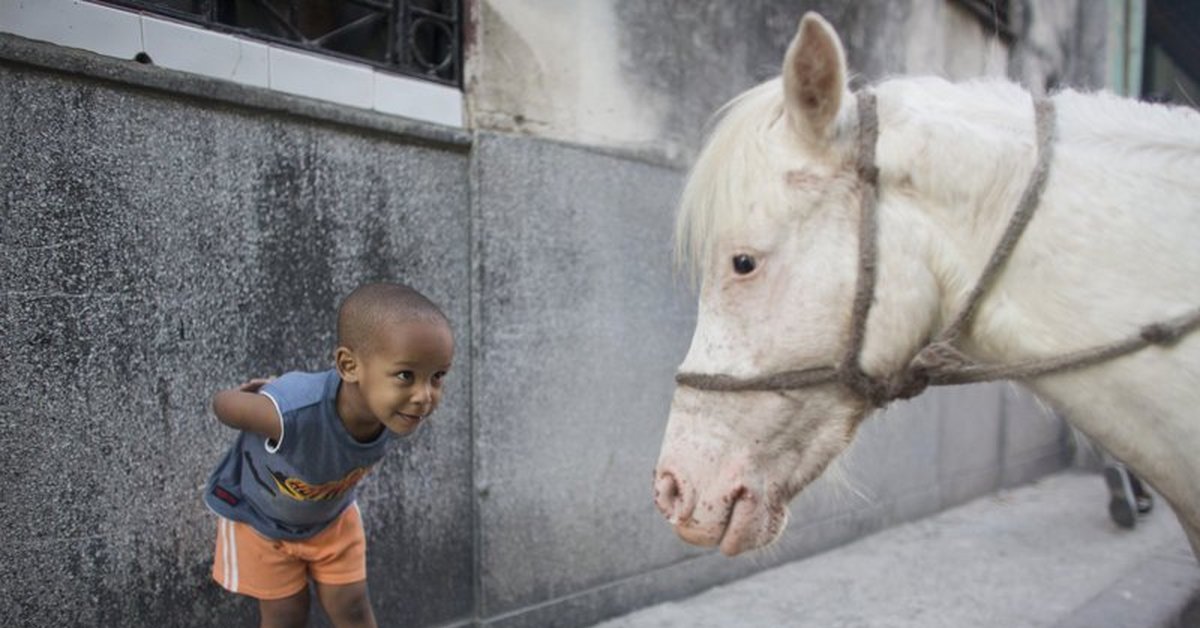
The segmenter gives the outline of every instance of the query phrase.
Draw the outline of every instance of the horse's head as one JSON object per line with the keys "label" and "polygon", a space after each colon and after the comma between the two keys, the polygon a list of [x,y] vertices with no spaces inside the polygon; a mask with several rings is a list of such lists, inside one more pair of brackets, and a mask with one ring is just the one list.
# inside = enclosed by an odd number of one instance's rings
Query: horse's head
{"label": "horse's head", "polygon": [[[855,161],[859,156],[857,98],[847,90],[847,70],[841,43],[829,24],[815,14],[807,14],[785,56],[782,77],[747,92],[729,105],[691,172],[681,204],[676,243],[683,259],[690,260],[701,281],[698,323],[680,373],[715,374],[728,380],[762,379],[770,374],[837,366],[846,351],[858,274],[861,178]],[[845,448],[872,404],[836,380],[792,390],[731,390],[690,384],[682,377],[673,402],[655,480],[656,503],[686,542],[716,546],[730,555],[771,543],[787,524],[787,504]],[[888,372],[906,359],[929,326],[929,320],[908,320],[905,329],[879,329],[874,316],[857,360],[867,372]],[[919,293],[933,281],[921,274],[892,279]]]}

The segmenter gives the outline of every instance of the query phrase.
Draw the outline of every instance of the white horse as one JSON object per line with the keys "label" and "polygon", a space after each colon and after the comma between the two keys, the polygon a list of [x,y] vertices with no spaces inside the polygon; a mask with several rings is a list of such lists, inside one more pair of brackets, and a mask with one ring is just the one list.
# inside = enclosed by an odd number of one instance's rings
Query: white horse
{"label": "white horse", "polygon": [[[897,78],[851,94],[841,42],[827,22],[808,13],[784,58],[782,77],[750,90],[729,104],[689,176],[679,213],[677,247],[701,280],[697,328],[680,373],[655,478],[656,503],[684,540],[734,554],[771,543],[787,523],[787,504],[845,448],[870,410],[923,385],[1003,377],[1017,378],[1068,416],[1072,424],[1130,466],[1171,503],[1200,556],[1200,333],[1191,334],[1200,304],[1200,117],[1194,111],[1065,90],[1043,102],[1004,81],[955,84],[932,78]],[[1092,348],[1116,358],[1071,365]]]}

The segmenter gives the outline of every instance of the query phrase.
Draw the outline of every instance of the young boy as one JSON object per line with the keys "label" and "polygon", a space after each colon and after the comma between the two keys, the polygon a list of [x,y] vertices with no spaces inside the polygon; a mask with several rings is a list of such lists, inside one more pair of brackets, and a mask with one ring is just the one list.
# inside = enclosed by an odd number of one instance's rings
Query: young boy
{"label": "young boy", "polygon": [[204,502],[220,517],[213,577],[224,589],[259,599],[262,626],[306,626],[309,608],[308,578],[316,582],[317,597],[335,626],[376,626],[366,586],[365,538],[353,487],[383,456],[392,432],[402,436],[413,432],[438,405],[454,348],[449,322],[439,308],[415,290],[401,284],[375,283],[356,288],[339,307],[334,369],[318,373],[288,373],[274,380],[256,380],[215,394],[211,403],[217,419],[242,433],[210,477]]}

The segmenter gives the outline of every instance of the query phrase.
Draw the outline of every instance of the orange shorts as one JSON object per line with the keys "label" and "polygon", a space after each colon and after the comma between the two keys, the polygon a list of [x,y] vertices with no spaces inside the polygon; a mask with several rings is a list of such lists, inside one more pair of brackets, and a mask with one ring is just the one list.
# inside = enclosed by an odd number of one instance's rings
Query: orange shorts
{"label": "orange shorts", "polygon": [[259,599],[281,599],[298,593],[307,586],[309,576],[318,583],[336,585],[349,584],[366,580],[365,535],[358,506],[353,502],[329,526],[313,537],[299,541],[274,540],[263,536],[248,524],[218,517],[218,531],[212,576],[224,589]]}

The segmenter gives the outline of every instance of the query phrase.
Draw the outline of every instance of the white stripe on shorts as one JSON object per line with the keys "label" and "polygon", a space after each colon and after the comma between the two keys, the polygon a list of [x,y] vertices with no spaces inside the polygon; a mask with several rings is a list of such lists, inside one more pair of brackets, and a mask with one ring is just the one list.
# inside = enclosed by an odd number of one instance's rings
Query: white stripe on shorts
{"label": "white stripe on shorts", "polygon": [[239,585],[239,573],[237,562],[237,553],[236,538],[234,530],[234,523],[230,520],[220,518],[219,523],[223,544],[223,586],[231,592],[236,593]]}
{"label": "white stripe on shorts", "polygon": [[239,578],[239,571],[237,561],[237,552],[236,537],[234,529],[234,524],[231,520],[228,524],[230,548],[232,580],[230,590],[233,594],[238,592]]}
{"label": "white stripe on shorts", "polygon": [[223,518],[219,520],[222,545],[223,577],[222,586],[228,590],[230,583],[230,563],[229,548],[230,544],[229,540],[228,527],[229,521]]}

